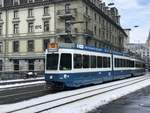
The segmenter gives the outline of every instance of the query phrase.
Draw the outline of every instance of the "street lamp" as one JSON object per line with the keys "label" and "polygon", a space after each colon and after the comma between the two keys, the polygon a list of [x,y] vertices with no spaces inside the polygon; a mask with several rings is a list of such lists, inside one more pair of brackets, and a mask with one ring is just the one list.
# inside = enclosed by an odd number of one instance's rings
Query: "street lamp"
{"label": "street lamp", "polygon": [[110,1],[112,2],[108,3],[108,6],[112,6],[115,5],[113,1],[113,0]]}
{"label": "street lamp", "polygon": [[113,6],[115,4],[112,2],[107,5],[109,6]]}
{"label": "street lamp", "polygon": [[133,27],[136,28],[140,26],[136,25]]}

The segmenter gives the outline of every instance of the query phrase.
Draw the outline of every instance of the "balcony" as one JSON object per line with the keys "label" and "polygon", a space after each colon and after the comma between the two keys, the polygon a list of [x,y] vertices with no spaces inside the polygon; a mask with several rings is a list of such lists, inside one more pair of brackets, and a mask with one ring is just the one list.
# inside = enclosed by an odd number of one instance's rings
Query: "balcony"
{"label": "balcony", "polygon": [[50,19],[51,18],[50,14],[46,13],[48,14],[44,14],[42,18],[44,20]]}
{"label": "balcony", "polygon": [[76,8],[74,9],[69,9],[68,11],[62,10],[58,10],[57,13],[58,17],[60,17],[62,19],[75,19],[75,18],[77,15],[77,9]]}
{"label": "balcony", "polygon": [[57,30],[56,28],[56,33],[65,33],[65,30],[63,29],[58,28]]}
{"label": "balcony", "polygon": [[89,14],[84,13],[83,15],[86,20],[89,21],[91,20],[91,18]]}
{"label": "balcony", "polygon": [[27,19],[27,21],[34,21],[35,20],[34,16],[28,16]]}
{"label": "balcony", "polygon": [[19,23],[20,22],[19,17],[17,18],[13,18],[12,22],[15,23]]}
{"label": "balcony", "polygon": [[89,35],[91,36],[95,35],[92,33],[94,32],[88,29],[87,30],[86,29],[84,33]]}

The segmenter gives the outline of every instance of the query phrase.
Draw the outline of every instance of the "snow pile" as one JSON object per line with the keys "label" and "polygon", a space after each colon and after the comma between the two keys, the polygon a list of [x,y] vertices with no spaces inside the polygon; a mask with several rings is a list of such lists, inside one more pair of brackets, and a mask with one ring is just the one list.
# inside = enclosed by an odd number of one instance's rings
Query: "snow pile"
{"label": "snow pile", "polygon": [[23,83],[19,83],[6,85],[0,85],[0,91],[2,89],[11,88],[25,86],[30,85],[41,84],[46,82],[44,81],[38,81],[36,82]]}
{"label": "snow pile", "polygon": [[4,83],[15,82],[26,81],[33,80],[44,79],[44,77],[37,77],[39,78],[35,78],[25,79],[21,79],[9,80],[0,80],[0,83]]}

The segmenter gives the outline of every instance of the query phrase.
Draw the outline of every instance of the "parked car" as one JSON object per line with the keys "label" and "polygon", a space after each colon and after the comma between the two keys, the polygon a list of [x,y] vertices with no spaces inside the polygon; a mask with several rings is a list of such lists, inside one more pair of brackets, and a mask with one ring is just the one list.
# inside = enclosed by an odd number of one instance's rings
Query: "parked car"
{"label": "parked car", "polygon": [[28,72],[25,74],[25,78],[36,78],[37,77],[37,73],[32,71],[33,72]]}

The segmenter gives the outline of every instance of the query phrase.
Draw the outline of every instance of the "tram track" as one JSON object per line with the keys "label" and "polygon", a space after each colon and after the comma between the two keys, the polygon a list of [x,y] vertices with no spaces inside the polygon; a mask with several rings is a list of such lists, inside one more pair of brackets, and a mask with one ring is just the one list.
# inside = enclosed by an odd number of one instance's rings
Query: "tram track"
{"label": "tram track", "polygon": [[[53,99],[43,102],[32,105],[18,109],[12,110],[8,112],[5,113],[23,113],[21,112],[29,113],[33,113],[30,111],[33,111],[35,113],[39,113],[49,110],[62,106],[69,104],[92,97],[102,94],[112,91],[135,84],[141,82],[145,80],[150,79],[150,77],[148,76],[143,76],[141,77],[132,78],[131,80],[124,80],[124,82],[120,82],[122,81],[112,84],[114,85],[110,85],[103,87],[97,88],[83,91],[79,93],[69,94],[71,95],[64,96],[54,99]],[[48,106],[50,107],[47,107]]]}

